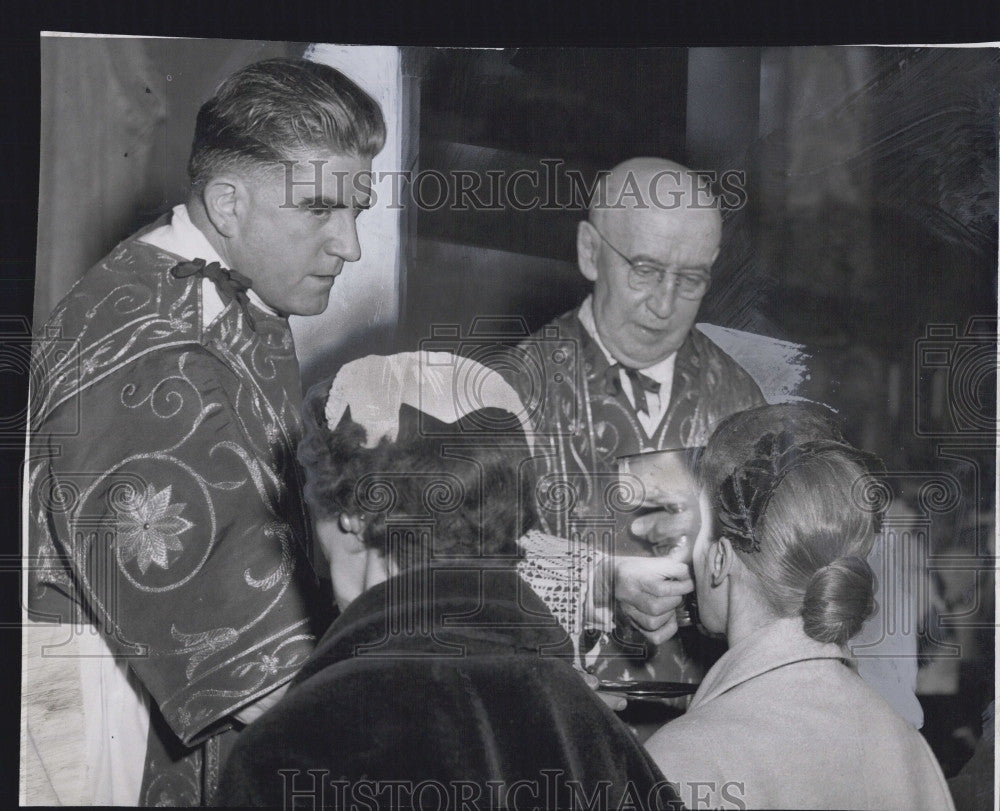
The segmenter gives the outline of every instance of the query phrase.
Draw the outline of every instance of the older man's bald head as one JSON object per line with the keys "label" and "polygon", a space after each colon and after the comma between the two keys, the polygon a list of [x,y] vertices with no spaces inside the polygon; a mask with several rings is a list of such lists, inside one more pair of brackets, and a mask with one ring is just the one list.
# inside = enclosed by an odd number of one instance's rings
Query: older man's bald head
{"label": "older man's bald head", "polygon": [[665,219],[683,221],[717,243],[721,237],[721,217],[719,213],[719,201],[712,195],[706,178],[676,162],[657,157],[640,157],[621,162],[603,177],[589,206],[589,220],[599,228],[605,225],[616,228],[622,221],[655,222]]}
{"label": "older man's bald head", "polygon": [[[696,173],[672,161],[649,157],[632,159],[619,164],[601,179],[590,207],[589,219],[579,225],[577,247],[580,272],[594,283],[593,310],[598,334],[611,354],[621,364],[637,368],[649,367],[672,354],[682,345],[695,321],[701,298],[677,296],[677,279],[686,275],[707,276],[717,256],[721,239],[721,219],[718,203],[710,193],[706,181]],[[638,265],[662,269],[660,284],[636,286],[630,266]]]}

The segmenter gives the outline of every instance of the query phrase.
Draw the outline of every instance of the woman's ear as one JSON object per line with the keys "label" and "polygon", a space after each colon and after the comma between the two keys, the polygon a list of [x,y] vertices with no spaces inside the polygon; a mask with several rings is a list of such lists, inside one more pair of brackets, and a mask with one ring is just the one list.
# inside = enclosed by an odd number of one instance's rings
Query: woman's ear
{"label": "woman's ear", "polygon": [[729,537],[722,536],[711,544],[709,552],[709,564],[712,586],[716,587],[722,584],[731,573],[735,558],[735,554]]}
{"label": "woman's ear", "polygon": [[345,551],[360,547],[361,543],[356,532],[349,527],[345,527],[344,521],[340,518],[325,518],[314,521],[315,538],[329,563],[337,554],[341,554]]}
{"label": "woman's ear", "polygon": [[361,517],[349,515],[346,513],[341,513],[338,518],[338,522],[340,527],[343,532],[357,535],[361,535],[364,529],[364,521]]}

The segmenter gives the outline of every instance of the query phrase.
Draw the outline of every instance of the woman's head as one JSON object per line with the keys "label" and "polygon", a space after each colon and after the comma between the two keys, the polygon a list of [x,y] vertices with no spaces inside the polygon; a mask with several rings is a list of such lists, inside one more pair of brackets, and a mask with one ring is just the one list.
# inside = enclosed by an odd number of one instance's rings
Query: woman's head
{"label": "woman's head", "polygon": [[536,521],[532,496],[535,484],[531,464],[522,464],[531,456],[523,433],[507,412],[491,409],[479,410],[471,418],[505,423],[490,440],[462,433],[474,428],[466,417],[451,425],[436,424],[429,435],[417,430],[414,423],[429,419],[404,404],[398,436],[393,441],[385,437],[374,447],[365,447],[366,431],[345,412],[339,424],[330,430],[320,423],[299,445],[299,458],[306,471],[305,495],[317,524],[317,536],[329,562],[334,594],[342,610],[366,590],[401,571],[418,569],[442,558],[465,558],[471,563],[487,558],[513,560],[521,554],[517,541]]}
{"label": "woman's head", "polygon": [[731,599],[753,602],[761,611],[776,617],[802,616],[806,633],[814,639],[842,644],[854,635],[874,609],[874,576],[866,561],[879,527],[880,512],[872,501],[874,478],[881,466],[875,458],[848,445],[831,419],[813,406],[765,406],[726,419],[712,437],[702,461],[701,478],[706,498],[702,502],[712,531],[702,533],[695,550],[699,600],[703,621],[713,630],[723,630],[735,607],[728,604]]}
{"label": "woman's head", "polygon": [[517,541],[535,522],[530,429],[526,412],[516,393],[498,374],[474,360],[443,352],[412,352],[386,356],[367,356],[344,365],[331,383],[314,386],[306,395],[303,411],[304,436],[297,453],[306,475],[305,496],[316,524],[318,541],[329,559],[335,594],[342,608],[362,592],[394,573],[433,564],[435,558],[515,558],[520,554]]}
{"label": "woman's head", "polygon": [[[535,522],[531,466],[523,463],[531,456],[525,438],[516,421],[497,409],[482,409],[452,424],[437,423],[431,432],[420,431],[412,423],[431,419],[404,405],[399,435],[394,441],[384,437],[375,447],[365,447],[366,429],[351,420],[349,410],[336,427],[311,432],[298,453],[307,473],[306,497],[317,519],[332,518],[343,514],[362,519],[364,528],[360,536],[365,546],[384,549],[391,528],[395,539],[390,549],[400,569],[428,560],[431,555],[458,556],[517,556],[517,541]],[[470,421],[493,421],[499,428],[486,440]]]}

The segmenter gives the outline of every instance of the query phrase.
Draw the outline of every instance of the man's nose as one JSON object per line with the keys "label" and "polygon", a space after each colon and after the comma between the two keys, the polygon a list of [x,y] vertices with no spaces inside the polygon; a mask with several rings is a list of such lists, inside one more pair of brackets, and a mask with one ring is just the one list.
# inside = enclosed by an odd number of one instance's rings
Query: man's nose
{"label": "man's nose", "polygon": [[324,250],[329,255],[341,257],[345,262],[354,262],[359,260],[361,256],[361,248],[358,235],[355,214],[349,208],[335,213],[329,225],[330,233],[324,244]]}
{"label": "man's nose", "polygon": [[676,295],[676,279],[673,273],[667,273],[664,278],[650,293],[646,301],[646,306],[658,317],[664,319],[669,317],[674,310]]}

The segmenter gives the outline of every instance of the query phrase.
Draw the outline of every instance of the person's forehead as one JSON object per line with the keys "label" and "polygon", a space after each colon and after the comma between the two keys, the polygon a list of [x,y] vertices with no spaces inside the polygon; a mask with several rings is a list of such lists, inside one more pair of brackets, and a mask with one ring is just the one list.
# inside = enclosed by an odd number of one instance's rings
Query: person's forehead
{"label": "person's forehead", "polygon": [[710,261],[719,245],[721,234],[721,225],[718,214],[714,210],[686,208],[667,209],[650,207],[645,209],[634,208],[608,212],[609,231],[614,234],[622,251],[631,256],[647,256],[665,261]]}
{"label": "person's forehead", "polygon": [[279,193],[284,197],[290,196],[296,200],[325,198],[336,202],[345,197],[365,197],[370,184],[359,179],[359,175],[371,171],[371,159],[349,154],[340,154],[328,150],[314,149],[291,154],[280,160],[267,165],[259,175],[259,181],[270,192]]}
{"label": "person's forehead", "polygon": [[293,163],[297,164],[299,168],[312,168],[317,162],[321,165],[324,171],[355,171],[359,168],[370,167],[372,158],[364,158],[352,153],[346,153],[322,147],[313,148],[306,148],[290,153],[283,159],[282,164]]}

